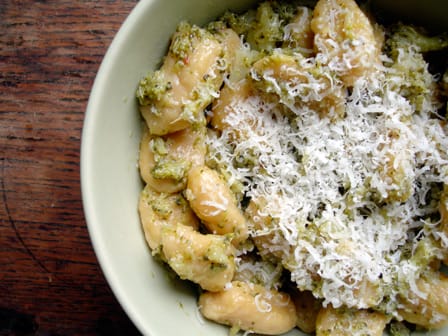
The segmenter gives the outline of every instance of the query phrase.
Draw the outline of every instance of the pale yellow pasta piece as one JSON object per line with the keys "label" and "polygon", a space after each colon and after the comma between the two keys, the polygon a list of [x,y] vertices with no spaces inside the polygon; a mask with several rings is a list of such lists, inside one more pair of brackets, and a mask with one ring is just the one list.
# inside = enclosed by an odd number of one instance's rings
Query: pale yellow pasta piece
{"label": "pale yellow pasta piece", "polygon": [[[241,130],[240,123],[250,123],[254,132],[260,128],[247,117],[243,107],[246,100],[250,97],[255,95],[254,89],[251,82],[247,77],[250,70],[250,66],[258,54],[244,47],[238,35],[232,29],[227,29],[219,33],[223,36],[223,45],[230,51],[226,52],[229,69],[229,75],[218,97],[213,103],[209,120],[214,129],[221,131],[227,130],[231,132],[231,136],[236,140],[243,140],[247,138],[248,134]],[[228,118],[233,119],[233,123],[229,122]]]}
{"label": "pale yellow pasta piece", "polygon": [[[232,125],[227,118],[235,117],[240,119],[239,123],[244,121],[242,110],[238,110],[240,104],[253,94],[253,87],[250,81],[244,78],[243,80],[224,86],[220,92],[220,97],[214,101],[211,112],[212,114],[210,122],[213,127],[219,131],[223,131],[227,130],[234,133],[236,139],[246,139],[248,135],[243,133],[237,129],[234,129]],[[251,122],[248,118],[246,122]]]}
{"label": "pale yellow pasta piece", "polygon": [[407,321],[418,325],[428,329],[438,329],[448,325],[448,276],[437,272],[427,274],[416,281],[416,283],[419,293],[414,293],[410,291],[399,299],[399,307],[398,312],[401,317]]}
{"label": "pale yellow pasta piece", "polygon": [[392,202],[390,201],[404,202],[412,196],[414,179],[409,173],[412,171],[413,159],[410,154],[410,151],[402,150],[394,154],[390,152],[385,155],[385,159],[380,166],[379,170],[381,179],[388,185],[388,189],[384,195],[380,195],[381,201]]}
{"label": "pale yellow pasta piece", "polygon": [[[204,124],[203,110],[211,103],[223,81],[224,66],[222,62],[223,47],[212,34],[201,28],[184,23],[179,26],[178,31],[174,34],[170,48],[162,66],[146,84],[147,93],[141,95],[150,100],[140,105],[140,110],[147,124],[151,134],[162,135],[184,129],[194,124]],[[145,86],[141,86],[140,90],[144,90]]]}
{"label": "pale yellow pasta piece", "polygon": [[145,127],[140,141],[139,156],[139,162],[138,164],[140,175],[144,182],[147,183],[152,179],[151,171],[151,167],[154,165],[154,161],[153,156],[154,156],[150,147],[150,143],[152,138],[148,131],[147,127]]}
{"label": "pale yellow pasta piece", "polygon": [[319,310],[316,321],[316,336],[336,336],[359,335],[382,336],[385,328],[390,319],[385,314],[378,312],[366,310],[355,310],[343,308],[335,309],[330,305]]}
{"label": "pale yellow pasta piece", "polygon": [[183,157],[186,161],[190,162],[193,167],[204,165],[206,149],[205,140],[205,135],[206,129],[202,127],[198,128],[188,128],[178,132],[169,135],[165,137],[167,145],[168,146],[170,155],[177,157]]}
{"label": "pale yellow pasta piece", "polygon": [[[357,308],[363,308],[363,309],[375,307],[375,306],[379,305],[383,298],[384,293],[383,292],[381,286],[379,286],[379,281],[372,281],[366,278],[355,281],[348,276],[345,280],[348,285],[352,286],[352,290],[353,296],[357,302]],[[362,250],[362,247],[356,244],[350,239],[341,239],[338,243],[335,250],[341,257],[350,258],[355,258],[358,251]]]}
{"label": "pale yellow pasta piece", "polygon": [[[211,125],[216,129],[221,131],[233,129],[226,119],[233,114],[237,114],[240,120],[242,116],[240,104],[244,102],[247,98],[253,95],[254,91],[250,81],[246,77],[249,70],[248,61],[244,61],[249,57],[243,53],[247,52],[243,47],[240,37],[231,29],[226,29],[221,33],[224,37],[223,43],[226,47],[229,65],[229,77],[221,90],[218,98],[214,100],[212,107],[210,121]],[[238,129],[234,129],[237,138],[242,138]]]}
{"label": "pale yellow pasta piece", "polygon": [[249,73],[251,65],[258,59],[260,58],[261,53],[255,50],[250,48],[247,44],[243,44],[242,39],[233,29],[224,29],[219,31],[216,35],[219,40],[222,44],[224,49],[224,60],[226,61],[227,69],[225,84],[238,82],[246,78]]}
{"label": "pale yellow pasta piece", "polygon": [[313,18],[311,22],[311,28],[315,34],[314,43],[317,53],[317,57],[323,64],[328,65],[339,74],[347,86],[352,86],[358,78],[371,75],[380,64],[381,45],[379,44],[380,40],[368,18],[358,6],[354,0],[319,0],[316,5],[313,14]]}
{"label": "pale yellow pasta piece", "polygon": [[248,236],[247,224],[242,212],[237,205],[235,198],[229,187],[221,176],[216,171],[205,166],[199,166],[191,169],[188,176],[187,188],[185,194],[193,210],[210,232],[221,235],[232,234],[232,243],[237,244],[246,240]]}
{"label": "pale yellow pasta piece", "polygon": [[245,214],[248,220],[251,224],[251,228],[254,233],[252,235],[252,239],[260,254],[264,258],[275,261],[280,261],[287,258],[287,255],[291,252],[291,248],[289,245],[285,246],[281,246],[277,243],[278,239],[275,239],[276,234],[280,234],[276,229],[277,227],[273,215],[279,215],[277,214],[270,214],[266,212],[267,200],[260,198],[256,199],[251,199],[245,211]]}
{"label": "pale yellow pasta piece", "polygon": [[383,297],[384,293],[379,285],[379,281],[375,282],[370,281],[366,278],[359,280],[353,288],[353,294],[354,298],[358,301],[361,308],[369,308],[377,306],[381,301]]}
{"label": "pale yellow pasta piece", "polygon": [[321,117],[326,116],[336,117],[337,116],[343,116],[345,112],[345,104],[346,90],[334,79],[332,74],[323,67],[318,67],[314,64],[309,62],[299,55],[290,55],[277,52],[258,60],[253,66],[253,71],[256,88],[266,93],[272,93],[278,95],[281,102],[288,106],[307,107],[317,112]]}
{"label": "pale yellow pasta piece", "polygon": [[242,48],[242,42],[240,38],[236,32],[229,28],[228,28],[217,31],[216,37],[222,45],[224,54],[223,58],[226,63],[229,74],[235,70],[235,63],[239,61],[236,56],[238,51]]}
{"label": "pale yellow pasta piece", "polygon": [[181,194],[171,194],[159,193],[155,191],[148,184],[141,192],[139,203],[139,213],[146,240],[153,253],[158,253],[161,242],[161,233],[164,227],[174,227],[177,223],[190,226],[197,231],[199,225],[199,221],[191,209],[188,203]]}
{"label": "pale yellow pasta piece", "polygon": [[177,192],[185,188],[189,169],[195,166],[201,166],[204,164],[206,148],[204,139],[205,137],[205,129],[201,127],[196,129],[188,128],[162,137],[150,135],[146,127],[140,144],[139,163],[140,174],[143,180],[158,192],[173,193]]}
{"label": "pale yellow pasta piece", "polygon": [[211,291],[221,291],[232,279],[235,271],[234,254],[234,247],[226,237],[212,234],[202,234],[196,231],[191,226],[187,226],[180,224],[173,227],[165,227],[161,233],[161,247],[162,257],[179,276],[180,278],[192,281],[200,285],[203,289]]}
{"label": "pale yellow pasta piece", "polygon": [[283,46],[286,48],[296,49],[301,53],[306,56],[310,56],[313,52],[314,44],[314,34],[311,28],[312,10],[309,8],[304,6],[300,6],[297,8],[297,12],[293,19],[284,27],[285,34]]}
{"label": "pale yellow pasta piece", "polygon": [[222,291],[213,293],[207,292],[200,295],[199,302],[199,308],[204,317],[210,320],[223,324],[231,326],[236,329],[248,330],[257,333],[269,335],[276,335],[284,333],[295,327],[296,321],[295,307],[289,295],[285,293],[274,290],[268,290],[263,286],[237,281],[233,281],[230,287]]}
{"label": "pale yellow pasta piece", "polygon": [[307,333],[314,333],[316,329],[316,322],[317,316],[322,306],[320,301],[316,299],[310,291],[303,291],[295,290],[291,292],[291,296],[296,308],[296,318],[297,316],[296,324],[299,329]]}

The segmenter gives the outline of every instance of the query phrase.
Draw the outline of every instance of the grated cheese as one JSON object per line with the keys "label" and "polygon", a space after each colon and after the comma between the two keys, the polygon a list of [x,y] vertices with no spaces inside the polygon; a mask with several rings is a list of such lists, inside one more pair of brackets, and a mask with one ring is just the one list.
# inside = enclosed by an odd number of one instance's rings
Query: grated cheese
{"label": "grated cheese", "polygon": [[[385,312],[394,313],[394,300],[403,286],[420,296],[416,281],[423,270],[405,258],[403,251],[415,233],[423,230],[425,217],[437,212],[437,205],[427,200],[433,186],[438,183],[448,183],[447,177],[441,173],[448,162],[448,140],[446,132],[436,114],[437,104],[423,104],[418,112],[413,104],[399,92],[400,78],[392,68],[385,68],[373,78],[357,80],[345,101],[345,117],[333,119],[320,117],[319,112],[307,105],[294,103],[299,99],[305,102],[310,100],[319,101],[329,93],[310,83],[295,83],[277,103],[263,95],[253,95],[232,105],[225,120],[230,126],[221,132],[210,132],[207,138],[208,160],[218,167],[227,178],[230,185],[237,183],[243,186],[241,193],[259,205],[259,216],[270,215],[277,225],[269,228],[257,228],[251,223],[251,237],[274,235],[263,247],[271,252],[282,251],[284,257],[281,263],[291,274],[291,278],[301,290],[309,290],[335,308],[342,306],[362,308],[372,307],[372,303],[354,290],[366,282],[375,286],[375,305],[383,304]],[[265,73],[264,78],[276,93],[285,92],[285,86],[269,73]],[[434,225],[433,234],[440,237],[440,233]],[[304,59],[303,64],[311,64],[314,60]]]}

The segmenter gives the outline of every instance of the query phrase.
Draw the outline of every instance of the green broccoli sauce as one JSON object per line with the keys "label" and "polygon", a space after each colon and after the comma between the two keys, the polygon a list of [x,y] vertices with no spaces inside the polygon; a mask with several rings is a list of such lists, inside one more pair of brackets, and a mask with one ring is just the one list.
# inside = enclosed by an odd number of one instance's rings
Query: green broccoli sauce
{"label": "green broccoli sauce", "polygon": [[273,1],[261,3],[259,7],[255,10],[251,10],[240,15],[228,12],[220,19],[224,22],[238,34],[246,37],[246,41],[250,44],[251,48],[260,51],[270,51],[282,45],[283,39],[283,28],[294,16],[296,9],[293,4]]}
{"label": "green broccoli sauce", "polygon": [[403,322],[393,321],[390,325],[389,330],[389,334],[392,336],[411,336],[410,331]]}
{"label": "green broccoli sauce", "polygon": [[150,203],[153,210],[160,218],[166,219],[173,213],[172,204],[166,200],[162,199],[157,199],[150,202]]}
{"label": "green broccoli sauce", "polygon": [[191,25],[187,22],[184,21],[179,24],[175,34],[174,34],[172,43],[169,52],[176,57],[179,61],[185,62],[188,57],[194,50],[196,43],[206,37],[209,37],[205,30],[202,29],[195,25]]}
{"label": "green broccoli sauce", "polygon": [[176,181],[181,181],[185,176],[187,170],[190,164],[184,160],[177,160],[169,158],[163,158],[158,161],[155,165],[151,172],[154,178],[159,179],[172,179]]}
{"label": "green broccoli sauce", "polygon": [[151,145],[152,145],[151,148],[155,155],[160,156],[165,156],[170,153],[169,152],[169,151],[164,140],[160,137],[155,137],[152,142]]}
{"label": "green broccoli sauce", "polygon": [[149,74],[145,78],[140,81],[136,94],[139,104],[143,106],[149,105],[156,101],[160,101],[164,95],[166,95],[172,88],[172,84],[164,78],[163,73],[158,70]]}

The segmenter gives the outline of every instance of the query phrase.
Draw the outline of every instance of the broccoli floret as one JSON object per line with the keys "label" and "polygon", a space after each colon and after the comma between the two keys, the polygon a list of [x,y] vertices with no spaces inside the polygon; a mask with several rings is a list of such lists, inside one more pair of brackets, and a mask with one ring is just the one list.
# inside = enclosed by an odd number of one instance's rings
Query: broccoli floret
{"label": "broccoli floret", "polygon": [[275,12],[278,13],[280,20],[284,23],[290,22],[295,16],[300,3],[304,6],[301,1],[287,1],[289,2],[282,1],[278,2],[274,1],[273,3],[272,1],[272,7]]}
{"label": "broccoli floret", "polygon": [[220,19],[224,22],[238,34],[243,36],[252,48],[258,51],[270,51],[282,45],[284,34],[284,27],[291,21],[295,14],[296,10],[296,6],[291,3],[287,3],[272,1],[267,1],[262,3],[256,10],[251,10],[241,15],[237,15],[233,13],[227,13]]}
{"label": "broccoli floret", "polygon": [[154,178],[159,179],[172,179],[176,181],[181,181],[185,177],[187,169],[188,169],[189,165],[186,161],[182,160],[178,160],[169,158],[163,158],[157,162],[151,172]]}
{"label": "broccoli floret", "polygon": [[423,53],[440,50],[448,47],[448,38],[447,34],[435,36],[430,36],[426,35],[423,31],[415,27],[409,25],[399,24],[393,28],[391,37],[388,41],[388,45],[393,57],[400,48],[406,48],[410,46],[414,48],[419,52]]}
{"label": "broccoli floret", "polygon": [[437,257],[442,257],[442,251],[437,241],[430,236],[428,237],[424,237],[415,245],[412,257],[410,259],[411,262],[421,269],[426,269],[429,265],[437,260]]}
{"label": "broccoli floret", "polygon": [[175,33],[173,36],[173,39],[170,46],[169,52],[173,55],[178,59],[182,61],[190,55],[193,51],[198,42],[207,37],[209,37],[209,32],[195,25],[191,25],[184,21],[179,24]]}
{"label": "broccoli floret", "polygon": [[248,32],[248,41],[256,50],[266,50],[268,51],[276,48],[283,38],[283,31],[282,22],[278,13],[276,13],[269,2],[264,2],[258,7],[256,15],[256,21],[253,29]]}
{"label": "broccoli floret", "polygon": [[391,89],[398,92],[409,101],[414,108],[416,112],[427,111],[433,111],[437,108],[437,87],[435,79],[428,69],[428,64],[424,58],[423,53],[439,50],[448,47],[448,37],[443,35],[435,37],[429,37],[425,35],[418,29],[404,24],[400,24],[391,29],[391,33],[386,42],[386,49],[392,60],[389,73]]}
{"label": "broccoli floret", "polygon": [[172,85],[170,81],[167,81],[164,76],[160,69],[149,74],[143,79],[140,82],[136,94],[139,104],[143,106],[148,105],[155,101],[159,101],[166,93],[172,89]]}
{"label": "broccoli floret", "polygon": [[389,328],[389,332],[391,336],[408,336],[410,335],[410,331],[406,326],[404,323],[396,321],[395,321],[391,323]]}
{"label": "broccoli floret", "polygon": [[255,20],[255,10],[250,10],[241,15],[231,12],[226,12],[221,19],[222,22],[224,22],[240,36],[247,37],[249,30],[253,29],[254,24]]}

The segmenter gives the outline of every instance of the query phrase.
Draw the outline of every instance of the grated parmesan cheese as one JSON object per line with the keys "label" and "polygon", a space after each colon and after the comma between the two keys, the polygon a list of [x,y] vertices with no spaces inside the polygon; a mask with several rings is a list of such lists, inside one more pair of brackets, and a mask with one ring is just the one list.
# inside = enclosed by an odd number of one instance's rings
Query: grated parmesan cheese
{"label": "grated parmesan cheese", "polygon": [[[301,290],[309,290],[324,300],[324,305],[366,308],[383,304],[385,312],[394,313],[394,299],[405,287],[418,295],[423,295],[415,284],[423,269],[408,260],[403,251],[413,236],[425,228],[424,219],[437,213],[437,204],[426,202],[434,185],[448,183],[447,177],[439,173],[446,170],[448,141],[445,128],[437,116],[437,104],[422,104],[418,110],[397,88],[401,85],[394,68],[385,68],[375,77],[356,80],[345,102],[345,117],[333,119],[320,117],[320,112],[308,104],[295,104],[299,99],[303,102],[322,99],[329,93],[302,81],[288,88],[268,73],[263,74],[273,91],[285,95],[275,102],[262,93],[233,102],[224,121],[230,126],[221,132],[211,132],[207,138],[208,160],[218,167],[227,178],[230,185],[237,183],[243,186],[241,193],[259,205],[259,216],[271,216],[276,226],[268,228],[256,228],[252,221],[250,228],[252,238],[270,234],[272,239],[262,247],[273,253],[281,249],[284,256],[280,262],[291,274],[291,278]],[[374,301],[355,291],[365,283],[374,288]],[[435,225],[429,234],[441,235]],[[304,63],[309,64],[314,60],[305,58]],[[254,76],[253,81],[261,80],[258,76]]]}

